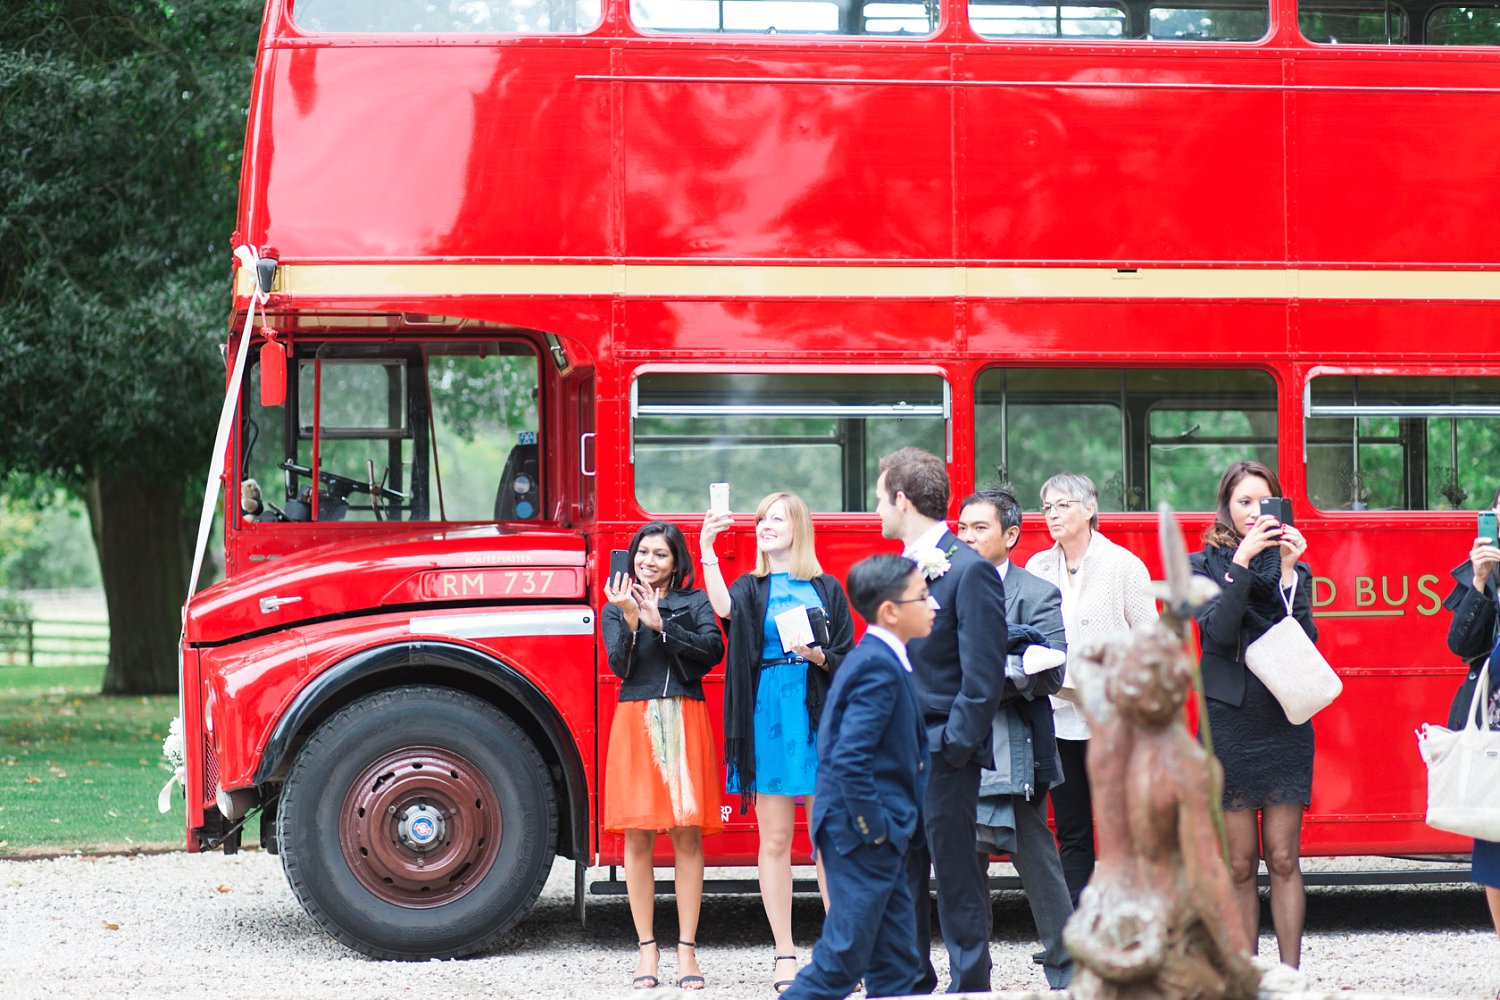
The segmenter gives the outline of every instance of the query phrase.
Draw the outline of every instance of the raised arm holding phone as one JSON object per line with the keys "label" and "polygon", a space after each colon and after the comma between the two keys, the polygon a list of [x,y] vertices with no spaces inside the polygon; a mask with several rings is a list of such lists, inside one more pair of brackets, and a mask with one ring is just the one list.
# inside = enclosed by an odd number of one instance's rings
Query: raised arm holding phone
{"label": "raised arm holding phone", "polygon": [[[1500,533],[1497,529],[1497,517],[1500,513],[1500,489],[1490,498],[1490,508],[1478,514],[1476,534],[1466,560],[1452,570],[1455,586],[1443,603],[1453,614],[1448,637],[1449,650],[1464,660],[1468,668],[1466,676],[1451,704],[1448,725],[1452,729],[1463,728],[1480,677],[1487,669],[1492,702],[1491,718],[1500,710],[1500,695],[1496,689],[1500,674],[1494,667],[1494,654],[1500,634],[1500,592],[1497,587],[1500,565]],[[1500,842],[1475,840],[1472,858],[1472,881],[1485,887],[1486,899],[1496,931],[1500,936]]]}
{"label": "raised arm holding phone", "polygon": [[[794,493],[775,492],[762,499],[755,514],[756,567],[726,586],[715,548],[717,537],[734,524],[726,504],[711,492],[711,508],[706,514],[699,541],[705,588],[715,612],[725,621],[727,644],[724,708],[725,759],[729,793],[740,795],[742,813],[753,805],[760,839],[758,855],[761,895],[775,942],[773,988],[783,991],[796,977],[797,963],[791,927],[791,847],[797,798],[802,798],[809,817],[814,807],[818,761],[815,735],[833,671],[853,646],[853,624],[844,590],[835,578],[822,572],[814,550],[812,518],[804,501]],[[796,617],[799,609],[824,613],[829,640],[821,645],[783,642],[777,616]],[[825,877],[820,859],[817,870],[821,887]]]}

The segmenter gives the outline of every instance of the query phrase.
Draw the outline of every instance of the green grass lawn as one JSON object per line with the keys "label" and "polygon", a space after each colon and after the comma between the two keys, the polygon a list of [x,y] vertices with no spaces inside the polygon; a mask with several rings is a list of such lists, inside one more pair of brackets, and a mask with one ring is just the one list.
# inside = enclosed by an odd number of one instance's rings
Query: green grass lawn
{"label": "green grass lawn", "polygon": [[170,720],[177,712],[176,696],[107,697],[97,694],[105,667],[98,664],[79,667],[28,667],[0,665],[0,855],[119,850],[137,847],[180,847],[184,841],[184,809],[180,791],[174,791],[172,811],[164,815],[157,811],[157,794],[170,775],[160,748]]}

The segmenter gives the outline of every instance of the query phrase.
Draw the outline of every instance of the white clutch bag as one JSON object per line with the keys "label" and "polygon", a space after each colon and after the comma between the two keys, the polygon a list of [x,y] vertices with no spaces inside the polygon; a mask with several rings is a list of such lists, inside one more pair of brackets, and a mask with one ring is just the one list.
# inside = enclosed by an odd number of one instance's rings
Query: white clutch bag
{"label": "white clutch bag", "polygon": [[[1419,750],[1428,768],[1428,801],[1426,821],[1432,828],[1491,841],[1500,841],[1500,732],[1490,729],[1494,722],[1489,713],[1489,673],[1488,669],[1481,672],[1463,729],[1456,730],[1424,724],[1417,732]],[[1482,705],[1482,722],[1476,722],[1476,712]]]}
{"label": "white clutch bag", "polygon": [[1276,698],[1290,722],[1298,726],[1332,702],[1342,691],[1342,682],[1291,614],[1291,595],[1283,591],[1281,595],[1287,609],[1287,615],[1246,649],[1246,665],[1265,685]]}

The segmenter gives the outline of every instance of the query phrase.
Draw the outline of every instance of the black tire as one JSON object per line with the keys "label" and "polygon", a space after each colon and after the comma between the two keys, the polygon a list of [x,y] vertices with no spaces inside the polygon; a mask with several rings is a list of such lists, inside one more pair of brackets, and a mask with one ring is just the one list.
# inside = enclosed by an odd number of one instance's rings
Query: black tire
{"label": "black tire", "polygon": [[543,760],[522,729],[491,705],[461,692],[436,687],[405,687],[375,693],[355,701],[323,723],[299,752],[281,792],[276,828],[284,870],[297,901],[331,936],[371,958],[412,960],[454,957],[485,949],[525,916],[541,891],[553,860],[557,820],[555,792]]}

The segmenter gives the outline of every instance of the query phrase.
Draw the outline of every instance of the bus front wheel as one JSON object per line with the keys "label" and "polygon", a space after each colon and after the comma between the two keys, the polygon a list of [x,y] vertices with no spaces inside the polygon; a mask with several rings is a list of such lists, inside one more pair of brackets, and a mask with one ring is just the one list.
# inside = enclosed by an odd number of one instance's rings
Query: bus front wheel
{"label": "bus front wheel", "polygon": [[415,960],[453,957],[483,950],[522,918],[538,896],[550,870],[556,833],[556,797],[542,758],[521,728],[491,705],[461,692],[435,687],[407,687],[378,692],[351,703],[322,724],[299,753],[283,787],[276,823],[284,871],[299,903],[326,931],[346,945],[372,957]]}

